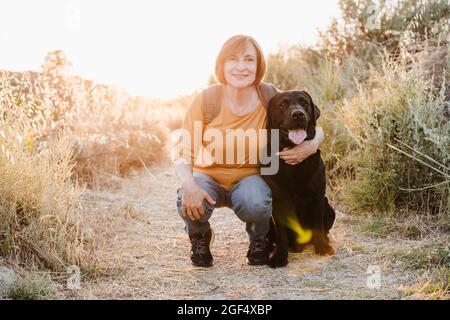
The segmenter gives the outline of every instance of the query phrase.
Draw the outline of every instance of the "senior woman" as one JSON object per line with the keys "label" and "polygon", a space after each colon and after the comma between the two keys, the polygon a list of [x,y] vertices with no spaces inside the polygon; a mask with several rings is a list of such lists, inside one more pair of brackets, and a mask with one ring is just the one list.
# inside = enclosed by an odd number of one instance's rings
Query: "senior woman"
{"label": "senior woman", "polygon": [[[266,110],[256,89],[264,77],[266,65],[262,50],[257,42],[250,36],[238,35],[230,38],[223,45],[216,59],[215,77],[221,88],[220,110],[208,124],[205,119],[203,92],[197,95],[187,112],[183,123],[182,132],[188,133],[189,138],[180,134],[174,159],[174,169],[181,182],[177,192],[177,209],[185,224],[185,230],[189,236],[191,247],[191,261],[194,266],[205,267],[213,266],[213,259],[210,249],[214,234],[208,222],[215,208],[228,207],[232,209],[239,219],[246,223],[246,228],[250,241],[246,262],[251,265],[259,265],[266,264],[268,259],[267,237],[272,210],[271,190],[261,177],[259,161],[250,161],[255,153],[260,154],[261,143],[249,143],[237,146],[234,140],[225,137],[232,129],[251,130],[259,131],[266,128]],[[280,152],[280,158],[290,164],[295,165],[316,152],[324,138],[323,130],[317,127],[315,139],[299,144],[291,149]],[[210,135],[206,136],[207,131],[213,129],[223,136],[223,145],[218,147],[212,161],[197,160],[195,141],[196,125],[207,123],[201,130],[200,141],[202,151],[211,139]],[[237,150],[244,153],[244,161],[237,161],[235,155]],[[228,160],[225,164],[217,158],[218,154]]]}

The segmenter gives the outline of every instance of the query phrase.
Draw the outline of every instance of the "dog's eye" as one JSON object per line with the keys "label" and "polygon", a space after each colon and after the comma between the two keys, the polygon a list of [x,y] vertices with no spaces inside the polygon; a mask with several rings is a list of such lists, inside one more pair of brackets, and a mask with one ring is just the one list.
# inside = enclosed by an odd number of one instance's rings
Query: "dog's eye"
{"label": "dog's eye", "polygon": [[281,107],[279,108],[286,108],[287,107],[287,103],[286,102],[282,102],[279,106]]}
{"label": "dog's eye", "polygon": [[299,100],[299,104],[303,106],[309,106],[309,102],[305,99],[304,98],[300,98]]}

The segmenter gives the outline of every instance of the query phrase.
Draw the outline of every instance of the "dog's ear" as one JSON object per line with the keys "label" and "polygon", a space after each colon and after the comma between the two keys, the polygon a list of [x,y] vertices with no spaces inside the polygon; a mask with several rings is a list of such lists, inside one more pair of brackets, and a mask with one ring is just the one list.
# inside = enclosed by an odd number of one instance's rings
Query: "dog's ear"
{"label": "dog's ear", "polygon": [[313,110],[313,114],[316,121],[320,116],[320,110],[314,103],[310,94],[303,90],[302,92],[308,99]]}
{"label": "dog's ear", "polygon": [[307,128],[306,127],[307,136],[305,140],[310,140],[314,138],[316,133],[315,129],[316,125],[316,121],[320,116],[320,111],[319,109],[314,103],[311,96],[305,91],[302,91],[302,93],[307,99],[310,104],[313,113],[313,117],[312,121],[309,122]]}
{"label": "dog's ear", "polygon": [[313,110],[314,116],[316,120],[320,117],[320,110],[313,102]]}

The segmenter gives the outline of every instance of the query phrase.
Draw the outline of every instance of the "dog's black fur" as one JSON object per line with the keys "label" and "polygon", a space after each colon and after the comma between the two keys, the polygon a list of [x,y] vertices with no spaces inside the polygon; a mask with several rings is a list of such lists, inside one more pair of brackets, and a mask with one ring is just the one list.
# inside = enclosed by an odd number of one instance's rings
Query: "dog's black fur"
{"label": "dog's black fur", "polygon": [[[263,177],[272,189],[273,205],[272,221],[268,237],[270,251],[275,246],[268,263],[273,268],[285,266],[288,262],[288,247],[298,252],[303,250],[305,245],[296,243],[295,233],[284,223],[288,215],[295,214],[302,228],[312,230],[312,238],[310,242],[314,245],[315,252],[321,255],[331,255],[335,253],[329,243],[328,234],[335,220],[335,213],[325,196],[326,181],[325,176],[325,168],[319,150],[297,165],[290,165],[280,158],[279,169],[275,175],[264,175]],[[316,122],[320,115],[320,111],[313,102],[311,96],[304,91],[291,90],[279,93],[269,101],[268,110],[268,129],[279,129],[279,146],[281,150],[295,146],[288,136],[288,130],[300,128],[305,130],[307,134],[306,140],[314,139]],[[268,141],[268,154],[270,154],[270,130],[268,130],[269,134]]]}

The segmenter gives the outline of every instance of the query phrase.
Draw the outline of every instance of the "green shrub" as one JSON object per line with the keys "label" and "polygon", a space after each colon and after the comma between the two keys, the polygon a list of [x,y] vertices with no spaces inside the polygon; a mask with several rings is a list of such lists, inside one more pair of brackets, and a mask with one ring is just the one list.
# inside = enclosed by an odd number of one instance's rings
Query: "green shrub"
{"label": "green shrub", "polygon": [[355,178],[347,189],[346,196],[347,201],[354,209],[375,208],[386,212],[398,205],[422,212],[429,212],[433,213],[448,212],[449,198],[450,128],[450,121],[443,119],[444,95],[436,96],[429,90],[430,86],[420,75],[413,71],[407,71],[404,66],[386,62],[382,70],[372,72],[370,84],[360,88],[359,96],[346,101],[342,109],[342,120],[359,147],[348,158],[355,168]]}
{"label": "green shrub", "polygon": [[11,289],[8,295],[9,299],[20,300],[42,300],[51,299],[55,294],[55,289],[51,280],[49,276],[38,276],[29,274],[19,280],[17,285]]}
{"label": "green shrub", "polygon": [[410,48],[426,39],[437,39],[442,32],[449,32],[450,16],[450,3],[446,0],[396,0],[392,1],[354,0],[339,0],[342,18],[340,20],[334,19],[330,25],[321,35],[320,48],[329,57],[334,60],[345,61],[350,54],[379,67],[382,62],[381,54],[387,53],[394,58],[399,56],[401,48]]}

